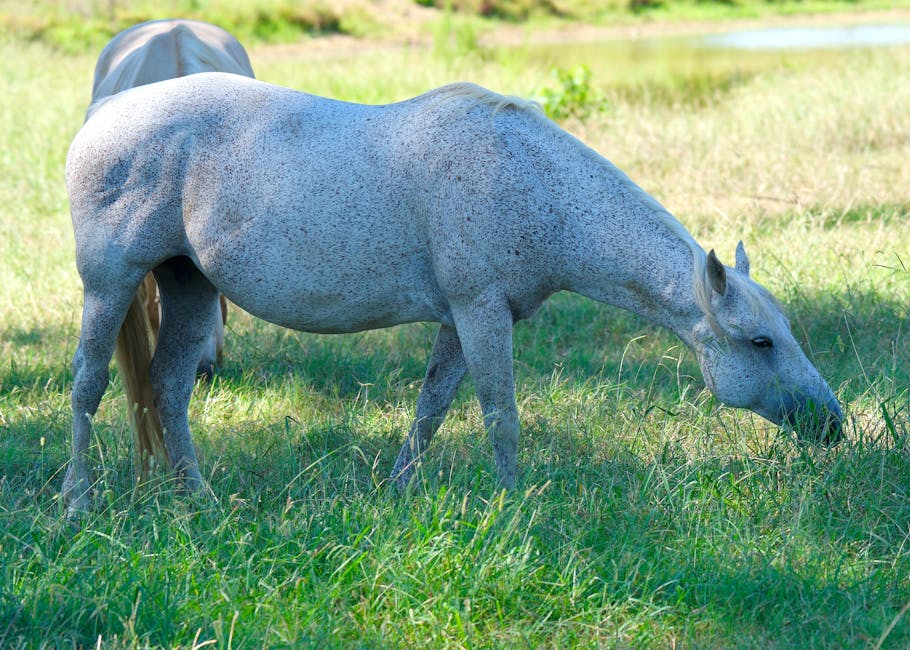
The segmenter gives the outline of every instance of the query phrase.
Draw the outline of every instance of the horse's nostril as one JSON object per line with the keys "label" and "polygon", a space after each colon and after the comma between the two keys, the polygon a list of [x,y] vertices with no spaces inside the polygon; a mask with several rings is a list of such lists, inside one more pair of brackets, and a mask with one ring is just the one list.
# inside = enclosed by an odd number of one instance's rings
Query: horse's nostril
{"label": "horse's nostril", "polygon": [[840,442],[842,438],[843,415],[836,401],[820,408],[810,400],[808,403],[792,408],[784,415],[784,420],[795,429],[800,439],[827,446],[833,446]]}
{"label": "horse's nostril", "polygon": [[843,428],[843,420],[838,408],[838,411],[829,410],[827,413],[823,443],[828,446],[833,446],[840,442],[843,437],[842,426]]}

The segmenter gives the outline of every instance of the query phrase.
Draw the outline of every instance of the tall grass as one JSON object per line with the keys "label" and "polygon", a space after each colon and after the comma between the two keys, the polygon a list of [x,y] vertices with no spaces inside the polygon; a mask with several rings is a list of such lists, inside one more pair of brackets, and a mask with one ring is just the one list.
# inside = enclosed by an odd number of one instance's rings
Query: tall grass
{"label": "tall grass", "polygon": [[[0,56],[0,289],[0,647],[411,647],[606,647],[901,648],[910,644],[910,551],[910,449],[907,232],[910,143],[907,49],[869,52],[794,69],[766,69],[735,86],[702,89],[702,101],[691,102],[688,88],[660,99],[599,86],[610,107],[565,125],[631,174],[728,262],[740,237],[753,257],[753,273],[783,301],[798,337],[848,408],[847,441],[831,451],[805,447],[754,415],[720,407],[705,391],[693,359],[672,336],[629,315],[570,295],[557,295],[531,320],[516,327],[516,376],[522,426],[520,490],[500,495],[470,384],[462,389],[411,493],[399,498],[384,483],[411,417],[434,329],[424,324],[340,337],[293,334],[232,311],[225,367],[211,385],[197,385],[189,416],[216,502],[199,502],[162,485],[134,494],[122,391],[115,379],[99,411],[92,451],[98,482],[94,509],[77,529],[63,520],[57,495],[68,455],[70,370],[81,302],[62,176],[63,157],[88,101],[92,57],[61,55],[45,45],[3,44]],[[394,101],[456,78],[469,78],[505,92],[527,95],[550,81],[546,69],[498,59],[434,57],[417,48],[337,52],[257,46],[250,53],[259,78],[349,100]]]}

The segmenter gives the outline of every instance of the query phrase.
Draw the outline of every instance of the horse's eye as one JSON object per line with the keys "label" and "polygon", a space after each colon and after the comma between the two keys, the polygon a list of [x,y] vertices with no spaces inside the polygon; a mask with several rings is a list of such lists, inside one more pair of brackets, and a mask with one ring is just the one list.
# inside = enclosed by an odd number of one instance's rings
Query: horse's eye
{"label": "horse's eye", "polygon": [[764,337],[756,337],[751,340],[751,342],[755,347],[762,348],[772,348],[773,344],[770,338]]}

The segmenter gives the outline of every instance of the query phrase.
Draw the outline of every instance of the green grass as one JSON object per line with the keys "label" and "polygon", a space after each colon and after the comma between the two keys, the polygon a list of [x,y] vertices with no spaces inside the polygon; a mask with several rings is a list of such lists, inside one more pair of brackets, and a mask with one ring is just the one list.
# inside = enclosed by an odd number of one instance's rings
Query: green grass
{"label": "green grass", "polygon": [[[909,52],[899,48],[762,68],[736,83],[661,83],[662,94],[628,92],[628,81],[591,77],[610,108],[565,124],[661,199],[704,243],[730,262],[737,239],[744,238],[756,276],[784,302],[795,333],[847,407],[847,441],[830,451],[801,446],[757,416],[719,406],[705,390],[694,360],[672,336],[620,311],[567,294],[556,295],[535,318],[516,327],[516,377],[522,427],[520,488],[513,494],[496,493],[492,460],[470,384],[463,387],[411,493],[399,498],[384,484],[413,412],[434,328],[423,324],[339,337],[292,333],[232,311],[225,367],[211,386],[198,385],[190,415],[214,504],[175,493],[167,483],[134,494],[125,406],[116,375],[98,413],[92,450],[98,483],[94,509],[77,528],[64,520],[58,494],[68,454],[70,361],[76,342],[81,301],[62,174],[66,146],[80,126],[91,83],[92,56],[66,56],[43,44],[0,44],[0,273],[0,647],[169,647],[524,647],[861,648],[910,646],[910,549],[910,348],[908,344],[910,175]],[[523,59],[434,56],[419,48],[356,52],[254,47],[250,56],[261,79],[356,101],[392,101],[461,77],[524,96],[551,82],[548,69]]]}
{"label": "green grass", "polygon": [[76,53],[99,50],[115,33],[141,21],[179,16],[213,22],[227,29],[245,43],[286,43],[313,36],[341,34],[355,37],[409,42],[430,31],[435,39],[454,38],[458,47],[475,42],[478,37],[505,24],[550,27],[576,23],[608,25],[625,24],[647,25],[654,22],[709,21],[789,15],[871,11],[910,7],[910,0],[503,0],[385,0],[380,3],[361,0],[296,2],[292,0],[243,0],[232,2],[209,0],[73,0],[58,3],[40,0],[0,0],[0,37],[42,42],[65,52]]}
{"label": "green grass", "polygon": [[329,2],[296,3],[285,0],[253,0],[246,2],[222,3],[199,0],[160,0],[153,2],[142,0],[78,0],[62,3],[34,2],[13,2],[1,0],[0,32],[20,40],[41,41],[66,52],[81,52],[100,49],[116,33],[136,23],[148,20],[178,16],[208,21],[223,26],[245,42],[291,42],[306,36],[342,33],[364,36],[368,26],[363,9],[355,8],[340,11]]}

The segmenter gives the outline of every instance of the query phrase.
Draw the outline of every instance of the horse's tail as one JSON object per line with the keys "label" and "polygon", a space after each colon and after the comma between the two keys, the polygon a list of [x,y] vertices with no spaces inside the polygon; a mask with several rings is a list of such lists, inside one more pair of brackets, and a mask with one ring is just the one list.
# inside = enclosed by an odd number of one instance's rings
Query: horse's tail
{"label": "horse's tail", "polygon": [[169,466],[159,414],[155,405],[150,378],[150,368],[154,344],[153,339],[154,335],[147,308],[148,285],[144,281],[135,294],[117,338],[115,356],[129,404],[129,412],[133,446],[134,471],[140,482],[148,479],[156,468],[165,468]]}

